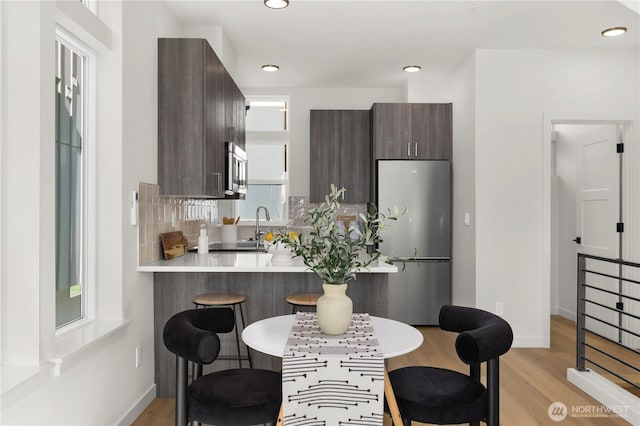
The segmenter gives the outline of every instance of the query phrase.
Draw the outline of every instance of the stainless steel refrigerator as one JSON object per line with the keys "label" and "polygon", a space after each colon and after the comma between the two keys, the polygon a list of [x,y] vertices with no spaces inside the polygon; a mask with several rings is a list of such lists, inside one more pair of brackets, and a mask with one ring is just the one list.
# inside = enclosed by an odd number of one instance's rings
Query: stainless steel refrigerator
{"label": "stainless steel refrigerator", "polygon": [[449,161],[435,160],[377,160],[377,204],[379,211],[384,213],[389,209],[408,207],[408,215],[384,229],[382,234],[383,242],[379,245],[382,253],[392,258],[403,259],[394,261],[400,272],[389,275],[388,317],[412,325],[437,325],[440,307],[451,302],[451,167]]}

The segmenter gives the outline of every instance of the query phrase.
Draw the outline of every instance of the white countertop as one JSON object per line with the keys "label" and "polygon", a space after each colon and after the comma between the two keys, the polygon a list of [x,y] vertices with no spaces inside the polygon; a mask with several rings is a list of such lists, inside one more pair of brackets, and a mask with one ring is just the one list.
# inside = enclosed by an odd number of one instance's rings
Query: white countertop
{"label": "white countertop", "polygon": [[[184,256],[169,260],[161,260],[138,266],[137,270],[141,272],[312,272],[298,259],[276,264],[272,264],[271,260],[272,254],[260,252],[210,252],[205,254],[188,253]],[[362,273],[394,273],[398,271],[396,266],[383,263],[363,270]]]}

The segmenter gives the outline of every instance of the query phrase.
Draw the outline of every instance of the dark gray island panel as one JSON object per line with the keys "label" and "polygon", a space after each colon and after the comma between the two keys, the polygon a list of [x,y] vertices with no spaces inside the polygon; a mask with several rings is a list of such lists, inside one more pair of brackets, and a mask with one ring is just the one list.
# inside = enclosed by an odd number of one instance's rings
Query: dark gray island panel
{"label": "dark gray island panel", "polygon": [[[175,397],[175,356],[166,349],[162,340],[162,334],[165,322],[174,314],[193,307],[192,298],[199,294],[209,292],[235,292],[244,293],[247,298],[243,307],[247,324],[266,318],[291,313],[291,306],[284,301],[289,293],[310,292],[320,293],[322,289],[321,281],[315,274],[307,272],[245,272],[154,272],[155,376],[157,388],[157,397]],[[354,305],[354,312],[366,312],[375,316],[387,317],[387,299],[388,273],[364,273],[357,275],[357,279],[349,283],[347,294],[352,298]],[[280,370],[281,360],[252,350],[253,367]],[[222,356],[236,356],[235,333],[221,334]],[[212,366],[206,367],[204,372],[238,367],[237,360],[216,360]],[[241,348],[244,354],[245,347],[242,343]],[[247,362],[243,360],[243,366],[248,366]]]}

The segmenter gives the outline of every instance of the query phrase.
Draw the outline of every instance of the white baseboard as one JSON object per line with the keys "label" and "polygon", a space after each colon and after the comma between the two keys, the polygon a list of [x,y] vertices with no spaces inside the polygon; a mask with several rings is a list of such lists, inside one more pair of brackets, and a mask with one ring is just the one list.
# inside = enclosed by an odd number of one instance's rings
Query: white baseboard
{"label": "white baseboard", "polygon": [[130,426],[140,415],[156,397],[156,384],[154,383],[131,407],[121,418],[116,424],[118,426]]}
{"label": "white baseboard", "polygon": [[[620,414],[620,417],[633,425],[640,425],[640,398],[623,389],[592,370],[582,372],[570,367],[567,371],[567,379],[572,383],[595,399],[613,412]],[[580,408],[586,409],[590,407],[567,407],[570,416],[573,410],[577,410],[580,415]]]}
{"label": "white baseboard", "polygon": [[561,316],[574,322],[576,322],[576,316],[575,311],[572,311],[564,308],[560,308],[558,314]]}

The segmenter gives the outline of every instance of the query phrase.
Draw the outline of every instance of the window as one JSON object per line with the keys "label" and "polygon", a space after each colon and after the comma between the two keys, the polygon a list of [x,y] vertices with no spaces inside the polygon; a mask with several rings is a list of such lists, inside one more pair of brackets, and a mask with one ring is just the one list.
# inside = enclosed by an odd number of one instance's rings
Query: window
{"label": "window", "polygon": [[245,224],[252,223],[255,219],[256,209],[263,204],[269,211],[273,225],[286,225],[288,220],[288,173],[287,169],[289,137],[288,128],[288,97],[274,97],[266,98],[261,97],[248,100],[246,149],[248,161],[248,187],[245,201],[238,201],[237,211]]}
{"label": "window", "polygon": [[286,143],[270,142],[255,142],[247,142],[246,148],[249,161],[248,186],[245,201],[239,201],[239,209],[238,213],[242,218],[251,219],[255,217],[257,207],[263,205],[269,210],[272,221],[276,224],[286,224],[287,219],[288,199],[287,154],[287,147]]}
{"label": "window", "polygon": [[56,64],[55,87],[55,170],[56,276],[56,330],[86,317],[87,311],[87,224],[87,142],[87,72],[89,60],[88,53],[69,37],[59,33],[55,42]]}
{"label": "window", "polygon": [[265,98],[263,99],[254,99],[248,101],[249,109],[246,116],[246,131],[288,131],[288,99],[269,99]]}

